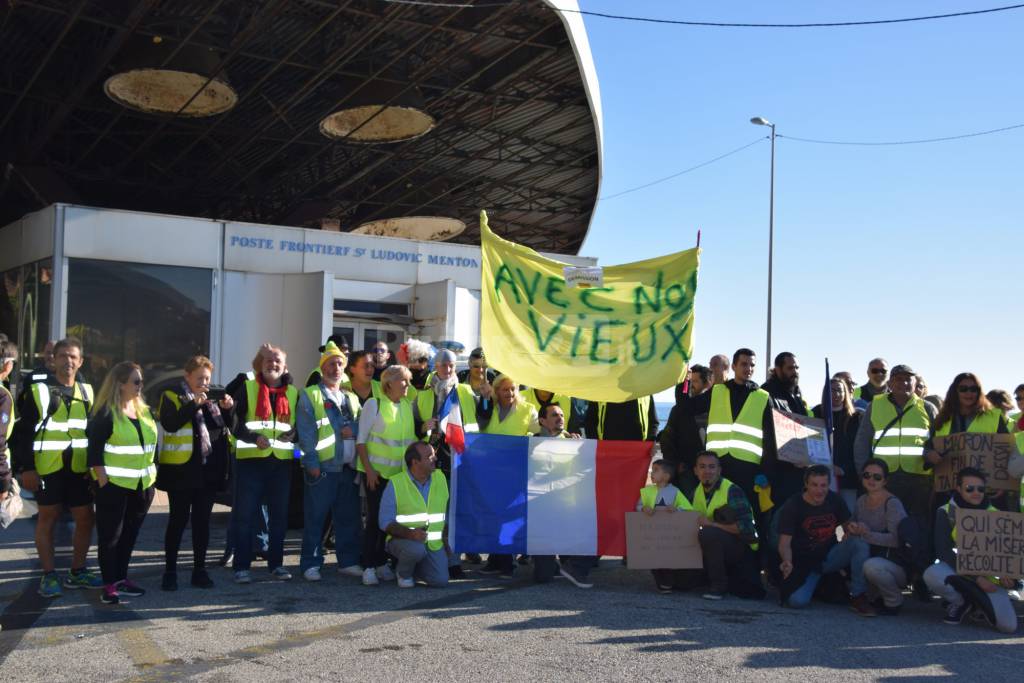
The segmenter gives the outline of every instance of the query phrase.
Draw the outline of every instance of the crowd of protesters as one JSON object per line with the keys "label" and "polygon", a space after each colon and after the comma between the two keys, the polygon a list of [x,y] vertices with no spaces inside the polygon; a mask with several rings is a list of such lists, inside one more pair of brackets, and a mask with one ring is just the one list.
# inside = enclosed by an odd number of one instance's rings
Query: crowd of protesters
{"label": "crowd of protesters", "polygon": [[[201,354],[185,361],[179,384],[162,392],[154,413],[143,398],[143,369],[129,360],[112,367],[97,393],[78,376],[85,355],[80,341],[72,337],[49,344],[43,364],[23,376],[16,404],[8,390],[0,390],[0,502],[15,494],[12,472],[39,505],[34,537],[42,571],[38,594],[51,599],[68,589],[98,589],[104,604],[146,593],[129,575],[132,552],[157,488],[168,493],[162,590],[178,590],[178,557],[184,529],[191,526],[193,588],[213,588],[206,560],[214,498],[230,487],[232,502],[226,554],[236,583],[250,584],[254,560],[262,557],[273,580],[292,579],[283,554],[294,470],[300,470],[304,526],[298,572],[309,582],[322,581],[327,548],[333,547],[337,572],[371,586],[393,581],[401,588],[440,586],[464,577],[467,567],[506,579],[529,563],[538,583],[560,577],[588,589],[596,557],[461,556],[447,545],[447,522],[452,456],[439,422],[440,406],[457,402],[466,432],[556,438],[656,441],[661,452],[635,505],[638,512],[687,510],[698,513],[703,570],[655,570],[655,587],[662,593],[698,588],[705,599],[762,598],[773,585],[785,606],[804,609],[816,599],[844,601],[860,616],[896,616],[908,594],[944,601],[946,623],[959,624],[973,614],[1005,633],[1017,629],[1012,599],[1020,599],[1015,579],[957,576],[955,532],[958,510],[1020,510],[1018,495],[986,487],[988,473],[966,467],[956,474],[953,490],[934,492],[933,470],[947,454],[936,450],[935,438],[961,432],[1014,434],[1018,450],[1024,450],[1024,384],[1013,392],[986,391],[969,371],[956,375],[943,398],[928,394],[923,379],[908,366],[870,360],[866,383],[858,386],[848,371],[834,374],[826,406],[809,404],[800,388],[798,359],[790,352],[777,355],[766,384],[753,382],[757,358],[749,348],[692,367],[662,430],[652,396],[621,403],[588,402],[547,388],[520,386],[512,372],[495,373],[481,348],[470,352],[466,370],[457,373],[457,354],[411,339],[393,352],[383,343],[355,352],[332,336],[303,385],[295,383],[285,350],[267,343],[256,351],[251,367],[223,388],[211,385],[214,364]],[[772,411],[830,419],[833,464],[800,467],[778,457]],[[54,561],[54,526],[65,508],[75,521],[70,571],[59,576]],[[4,338],[0,343],[0,380],[9,379],[18,348]],[[94,525],[97,533],[98,573],[86,564]],[[1024,458],[1011,458],[1010,475],[1020,477]]]}

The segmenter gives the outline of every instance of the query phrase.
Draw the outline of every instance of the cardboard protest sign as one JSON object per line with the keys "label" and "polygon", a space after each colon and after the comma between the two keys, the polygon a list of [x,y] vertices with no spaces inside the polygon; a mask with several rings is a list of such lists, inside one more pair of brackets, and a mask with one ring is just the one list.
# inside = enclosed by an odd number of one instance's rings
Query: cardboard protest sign
{"label": "cardboard protest sign", "polygon": [[574,268],[494,235],[481,215],[481,340],[490,365],[513,372],[518,383],[592,401],[622,402],[657,393],[684,380],[693,351],[694,308],[700,249],[692,249],[634,263],[597,268]]}
{"label": "cardboard protest sign", "polygon": [[1002,578],[1024,578],[1024,514],[1005,512],[957,508],[955,512],[956,518],[957,560],[957,573],[967,575],[996,576]]}
{"label": "cardboard protest sign", "polygon": [[627,561],[629,569],[676,569],[699,568],[703,567],[702,554],[698,539],[698,513],[691,511],[680,511],[670,512],[659,508],[651,517],[641,512],[626,512]]}
{"label": "cardboard protest sign", "polygon": [[987,474],[987,488],[998,490],[1017,491],[1020,487],[1020,480],[1010,476],[1008,472],[1009,460],[1017,452],[1014,434],[993,434],[964,432],[935,438],[933,443],[936,451],[943,455],[943,461],[934,467],[934,491],[952,491],[955,487],[955,475],[963,468],[969,466],[980,469]]}
{"label": "cardboard protest sign", "polygon": [[801,467],[813,465],[823,465],[831,467],[832,463],[825,423],[820,419],[772,409],[777,450],[779,459]]}

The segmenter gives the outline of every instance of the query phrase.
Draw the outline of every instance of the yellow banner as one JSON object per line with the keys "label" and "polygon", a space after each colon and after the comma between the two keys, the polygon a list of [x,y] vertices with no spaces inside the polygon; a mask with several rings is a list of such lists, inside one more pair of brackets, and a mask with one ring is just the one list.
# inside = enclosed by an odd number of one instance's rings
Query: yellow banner
{"label": "yellow banner", "polygon": [[543,257],[531,249],[500,238],[489,230],[485,213],[481,212],[482,268],[481,303],[481,340],[489,365],[523,385],[593,401],[620,402],[655,393],[674,386],[684,378],[693,351],[692,338],[699,257],[698,248],[639,262],[611,267],[574,269],[571,265]]}

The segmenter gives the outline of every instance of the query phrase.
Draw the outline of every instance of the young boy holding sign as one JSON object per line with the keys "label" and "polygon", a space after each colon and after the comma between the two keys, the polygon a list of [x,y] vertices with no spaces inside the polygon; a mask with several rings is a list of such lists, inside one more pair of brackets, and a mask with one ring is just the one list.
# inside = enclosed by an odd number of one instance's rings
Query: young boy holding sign
{"label": "young boy holding sign", "polygon": [[1016,581],[1008,578],[957,575],[957,545],[956,516],[962,510],[995,510],[986,496],[986,476],[982,471],[972,467],[965,467],[956,474],[956,487],[949,502],[936,510],[934,533],[936,562],[925,571],[924,579],[929,589],[949,603],[944,623],[958,625],[976,608],[980,608],[999,632],[1014,633],[1017,627],[1017,617],[1006,590],[1016,586]]}
{"label": "young boy holding sign", "polygon": [[[677,487],[670,483],[674,473],[674,469],[670,463],[662,458],[653,462],[651,470],[651,480],[653,484],[646,486],[640,490],[640,497],[636,504],[636,510],[650,516],[659,508],[664,509],[671,513],[677,510],[694,510],[687,498]],[[659,592],[665,594],[671,593],[675,582],[677,570],[669,569],[654,569],[652,572]]]}

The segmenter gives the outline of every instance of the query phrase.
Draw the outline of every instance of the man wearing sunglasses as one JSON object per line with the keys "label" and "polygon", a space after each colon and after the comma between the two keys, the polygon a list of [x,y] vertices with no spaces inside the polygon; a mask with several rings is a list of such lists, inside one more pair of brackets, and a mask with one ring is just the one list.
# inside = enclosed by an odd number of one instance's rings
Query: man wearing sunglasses
{"label": "man wearing sunglasses", "polygon": [[862,417],[854,444],[854,460],[859,473],[869,458],[876,457],[886,462],[890,472],[888,489],[901,500],[910,516],[915,518],[921,529],[930,529],[931,519],[932,474],[925,458],[927,440],[931,436],[937,412],[934,405],[915,395],[916,374],[908,365],[900,364],[893,367],[890,373],[889,393],[876,394]]}
{"label": "man wearing sunglasses", "polygon": [[996,629],[1003,633],[1015,633],[1017,626],[1017,617],[1006,590],[1016,587],[1017,582],[1013,579],[981,576],[959,577],[956,573],[956,516],[959,510],[994,510],[986,496],[986,475],[972,466],[960,470],[956,477],[956,488],[950,501],[936,510],[934,532],[936,562],[925,571],[924,579],[930,590],[941,597],[948,605],[944,624],[959,625],[974,609],[980,609]]}
{"label": "man wearing sunglasses", "polygon": [[867,371],[868,382],[854,390],[853,397],[855,406],[862,410],[866,409],[875,396],[886,393],[888,389],[886,379],[888,368],[887,362],[880,357],[870,360]]}
{"label": "man wearing sunglasses", "polygon": [[372,361],[374,368],[374,374],[373,379],[379,381],[380,377],[384,370],[392,364],[392,355],[386,343],[382,341],[378,341],[374,346],[372,350]]}

